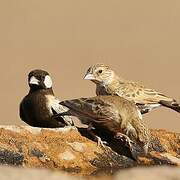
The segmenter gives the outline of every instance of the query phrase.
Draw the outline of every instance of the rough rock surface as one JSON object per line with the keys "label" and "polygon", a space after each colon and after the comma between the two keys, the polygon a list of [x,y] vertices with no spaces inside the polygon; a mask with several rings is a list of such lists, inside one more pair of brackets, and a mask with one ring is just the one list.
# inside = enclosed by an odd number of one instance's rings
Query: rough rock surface
{"label": "rough rock surface", "polygon": [[[176,133],[168,132],[164,130],[151,130],[152,138],[150,145],[148,156],[139,155],[135,161],[129,156],[122,155],[118,150],[118,153],[113,151],[109,148],[102,148],[97,146],[97,143],[90,140],[80,134],[76,128],[70,127],[55,129],[49,129],[35,128],[28,126],[0,126],[0,164],[17,166],[22,167],[45,168],[57,170],[63,170],[72,174],[87,175],[93,175],[99,172],[112,173],[116,172],[116,170],[123,169],[127,167],[143,166],[162,165],[180,166],[180,134]],[[118,145],[114,150],[121,149]],[[122,153],[123,155],[123,148]]]}

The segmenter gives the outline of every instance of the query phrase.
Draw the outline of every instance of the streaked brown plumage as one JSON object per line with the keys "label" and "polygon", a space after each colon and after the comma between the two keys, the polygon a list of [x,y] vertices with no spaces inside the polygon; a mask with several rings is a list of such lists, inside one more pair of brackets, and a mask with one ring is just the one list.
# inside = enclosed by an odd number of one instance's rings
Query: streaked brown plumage
{"label": "streaked brown plumage", "polygon": [[142,85],[138,84],[140,83],[125,80],[116,75],[115,73],[110,67],[103,64],[95,64],[88,69],[86,74],[84,78],[93,81],[96,85],[96,94],[99,95],[117,95],[133,101],[137,104],[142,114],[148,112],[153,109],[158,107],[163,106],[170,108],[180,113],[180,106],[177,102],[177,101],[172,98],[166,96],[152,89],[147,88]]}
{"label": "streaked brown plumage", "polygon": [[142,120],[140,119],[138,110],[134,103],[127,100],[123,98],[116,96],[98,96],[90,98],[83,98],[71,100],[67,100],[60,103],[60,104],[69,108],[69,111],[59,114],[60,116],[67,115],[75,116],[79,118],[83,123],[102,130],[104,129],[109,131],[113,134],[115,138],[128,137],[134,142],[138,143],[143,148],[145,152],[147,152],[150,135],[148,129]]}

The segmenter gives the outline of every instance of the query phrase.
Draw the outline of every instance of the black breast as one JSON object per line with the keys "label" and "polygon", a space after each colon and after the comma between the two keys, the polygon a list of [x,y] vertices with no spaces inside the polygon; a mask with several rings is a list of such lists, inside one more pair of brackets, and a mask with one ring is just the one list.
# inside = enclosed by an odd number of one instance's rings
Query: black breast
{"label": "black breast", "polygon": [[29,93],[22,101],[20,105],[20,116],[23,121],[32,126],[37,127],[51,128],[62,127],[62,124],[52,118],[52,115],[49,108],[47,106],[47,100],[45,94],[42,92],[36,92],[32,93]]}

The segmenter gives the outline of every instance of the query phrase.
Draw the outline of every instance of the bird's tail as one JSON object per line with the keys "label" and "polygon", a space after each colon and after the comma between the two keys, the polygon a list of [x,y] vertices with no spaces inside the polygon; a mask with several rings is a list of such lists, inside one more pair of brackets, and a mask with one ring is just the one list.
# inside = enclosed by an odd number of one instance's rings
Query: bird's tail
{"label": "bird's tail", "polygon": [[161,100],[159,103],[164,106],[172,109],[179,113],[180,113],[180,104],[175,100],[169,101]]}

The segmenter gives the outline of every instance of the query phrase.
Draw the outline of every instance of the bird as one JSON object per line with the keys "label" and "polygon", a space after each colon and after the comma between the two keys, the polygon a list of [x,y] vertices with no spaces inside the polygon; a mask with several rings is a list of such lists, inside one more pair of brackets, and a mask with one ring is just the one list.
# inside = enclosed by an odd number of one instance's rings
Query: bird
{"label": "bird", "polygon": [[141,84],[140,83],[127,80],[118,76],[109,66],[102,63],[97,63],[88,68],[88,69],[84,77],[85,80],[89,80],[95,83],[96,85],[96,95],[116,95],[124,98],[128,100],[132,101],[137,105],[141,112],[141,114],[144,114],[149,112],[152,110],[162,106],[169,108],[179,113],[180,113],[180,104],[173,98],[167,96],[162,93],[150,88],[148,88]]}
{"label": "bird", "polygon": [[[62,116],[74,116],[80,119],[81,123],[88,125],[89,130],[96,128],[101,131],[106,131],[111,134],[112,134],[115,139],[124,139],[131,150],[132,144],[135,143],[139,145],[142,149],[146,155],[148,151],[148,147],[150,140],[150,134],[149,130],[145,124],[141,119],[141,115],[138,109],[134,103],[123,98],[118,96],[113,96],[109,95],[107,96],[98,96],[87,98],[82,98],[70,100],[66,100],[59,103],[64,106],[65,106],[69,109],[65,112],[55,115],[55,117]],[[102,139],[97,138],[98,143]],[[104,142],[100,143],[101,144]]]}
{"label": "bird", "polygon": [[19,110],[20,119],[29,125],[34,127],[49,128],[56,128],[61,127],[68,126],[73,124],[72,119],[69,117],[61,117],[60,116],[58,120],[54,118],[53,119],[53,115],[61,112],[66,111],[67,108],[59,104],[60,100],[55,97],[54,94],[52,87],[52,80],[48,72],[40,69],[36,69],[31,71],[28,75],[29,93],[24,97],[20,103]]}

